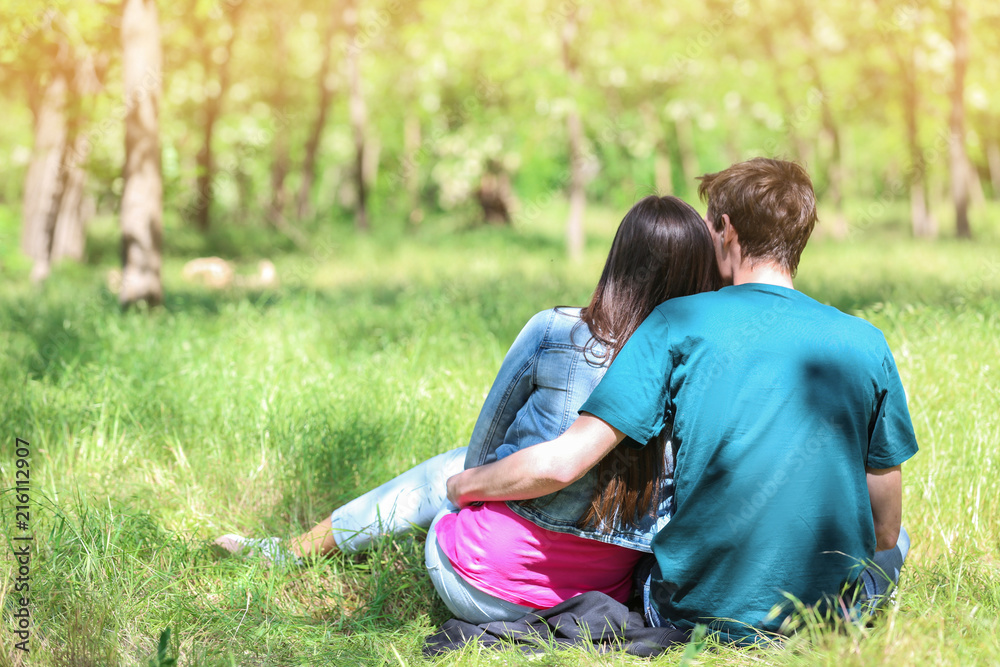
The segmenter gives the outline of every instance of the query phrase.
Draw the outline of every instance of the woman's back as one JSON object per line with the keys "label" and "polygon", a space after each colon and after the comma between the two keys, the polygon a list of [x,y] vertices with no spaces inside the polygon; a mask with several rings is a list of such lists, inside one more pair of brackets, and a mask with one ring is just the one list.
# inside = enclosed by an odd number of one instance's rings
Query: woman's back
{"label": "woman's back", "polygon": [[553,439],[566,430],[575,420],[579,408],[597,385],[607,369],[608,363],[603,346],[593,340],[589,330],[580,318],[580,308],[553,308],[536,314],[528,321],[511,346],[486,399],[472,433],[466,459],[466,468],[486,464],[520,449]]}
{"label": "woman's back", "polygon": [[[603,377],[610,363],[604,345],[594,340],[588,327],[580,318],[581,308],[559,308],[539,312],[529,320],[509,350],[477,420],[466,456],[466,468],[486,464],[524,448],[559,437],[575,420],[579,409]],[[668,519],[672,486],[669,478],[665,481],[658,511],[643,517],[636,526],[619,526],[596,529],[579,527],[579,521],[591,503],[597,483],[597,472],[593,469],[577,482],[557,493],[530,501],[513,501],[506,503],[514,513],[548,530],[569,534],[649,552],[651,538]],[[672,471],[672,456],[668,447],[665,469]]]}

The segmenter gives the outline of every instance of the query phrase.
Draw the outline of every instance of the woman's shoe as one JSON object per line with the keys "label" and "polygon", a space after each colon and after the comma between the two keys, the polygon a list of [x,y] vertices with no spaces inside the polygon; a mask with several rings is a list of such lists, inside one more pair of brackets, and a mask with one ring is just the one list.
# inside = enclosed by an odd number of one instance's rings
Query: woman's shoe
{"label": "woman's shoe", "polygon": [[281,539],[277,537],[261,538],[248,538],[234,534],[226,534],[215,540],[212,545],[215,550],[223,555],[236,555],[246,558],[259,558],[277,564],[291,563],[299,566],[303,565],[303,561],[283,545]]}

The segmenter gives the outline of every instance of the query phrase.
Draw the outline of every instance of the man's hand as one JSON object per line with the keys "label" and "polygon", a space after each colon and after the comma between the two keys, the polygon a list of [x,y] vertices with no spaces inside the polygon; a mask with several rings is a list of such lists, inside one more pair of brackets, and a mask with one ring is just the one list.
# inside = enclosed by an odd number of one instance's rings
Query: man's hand
{"label": "man's hand", "polygon": [[867,476],[867,482],[871,505],[878,551],[894,548],[900,533],[902,497],[901,466],[897,465],[891,468],[883,469],[866,468]]}
{"label": "man's hand", "polygon": [[597,417],[583,413],[567,431],[554,440],[526,448],[491,464],[469,469],[449,478],[447,485],[448,498],[455,506],[462,507],[478,501],[495,500],[521,500],[539,497],[562,489],[579,479],[621,441],[625,435]]}

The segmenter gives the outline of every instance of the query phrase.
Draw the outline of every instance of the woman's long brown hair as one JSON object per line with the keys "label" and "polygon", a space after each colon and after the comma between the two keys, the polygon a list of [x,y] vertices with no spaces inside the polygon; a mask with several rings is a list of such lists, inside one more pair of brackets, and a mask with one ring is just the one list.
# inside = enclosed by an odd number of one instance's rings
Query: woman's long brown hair
{"label": "woman's long brown hair", "polygon": [[[675,197],[648,196],[634,205],[624,217],[617,232],[601,276],[588,307],[581,310],[581,319],[590,329],[593,339],[602,344],[612,359],[655,307],[668,299],[716,289],[720,284],[711,238],[704,220],[690,205]],[[597,485],[590,506],[577,525],[583,528],[612,527],[636,525],[644,515],[657,510],[664,474],[664,459],[667,434],[663,433],[640,450],[621,443],[597,464]]]}

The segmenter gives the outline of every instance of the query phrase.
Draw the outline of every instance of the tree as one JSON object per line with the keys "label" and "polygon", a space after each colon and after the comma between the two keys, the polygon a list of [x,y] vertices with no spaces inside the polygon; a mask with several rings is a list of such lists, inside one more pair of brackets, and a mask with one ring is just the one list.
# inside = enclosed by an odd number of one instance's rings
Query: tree
{"label": "tree", "polygon": [[[211,208],[214,197],[213,185],[215,170],[213,147],[214,130],[221,113],[222,103],[230,84],[230,65],[233,47],[243,2],[223,2],[219,7],[224,13],[228,11],[228,17],[221,30],[225,36],[221,44],[215,44],[206,33],[212,23],[197,15],[198,0],[193,0],[189,10],[194,18],[195,35],[205,78],[205,99],[201,117],[202,145],[197,155],[197,174],[196,197],[193,207],[193,216],[197,227],[203,231],[210,227]],[[217,78],[214,85],[209,85],[213,72]]]}
{"label": "tree", "polygon": [[26,176],[23,203],[22,249],[33,262],[31,277],[34,282],[41,282],[48,276],[50,268],[51,229],[56,213],[54,202],[58,201],[62,157],[67,140],[67,130],[65,117],[70,75],[68,71],[70,66],[69,47],[66,42],[59,45],[54,65],[49,72],[50,80],[45,86],[35,115],[33,152]]}
{"label": "tree", "polygon": [[299,218],[306,217],[310,212],[310,197],[315,177],[317,155],[333,96],[334,88],[331,70],[332,43],[337,23],[336,16],[338,12],[334,3],[327,19],[322,40],[322,60],[317,78],[318,82],[319,96],[316,109],[316,116],[311,128],[305,147],[305,152],[302,165],[300,184],[296,200],[296,211]]}
{"label": "tree", "polygon": [[361,70],[360,64],[362,47],[359,37],[359,13],[358,0],[348,0],[344,13],[344,21],[347,33],[347,62],[350,98],[349,103],[351,127],[353,131],[355,160],[353,174],[356,196],[355,218],[357,231],[364,232],[369,231],[368,208],[368,189],[366,179],[368,171],[366,163],[366,136],[367,114],[364,96],[362,91]]}
{"label": "tree", "polygon": [[[834,117],[829,89],[825,86],[818,60],[813,49],[805,49],[806,61],[806,70],[810,76],[812,85],[817,92],[820,104],[822,135],[829,145],[830,155],[825,164],[825,174],[829,193],[834,209],[833,235],[838,238],[845,238],[848,232],[847,223],[843,205],[844,167],[842,153],[840,128]],[[807,5],[799,5],[794,13],[795,20],[803,36],[811,43],[818,43],[813,37],[816,20],[812,13],[811,7]]]}
{"label": "tree", "polygon": [[[698,174],[753,155],[791,156],[807,163],[831,221],[848,197],[909,200],[915,236],[933,235],[930,199],[956,196],[956,210],[974,208],[981,178],[991,177],[994,195],[1000,191],[1000,135],[997,130],[998,95],[989,78],[996,66],[1000,13],[988,0],[862,0],[849,6],[768,0],[756,3],[721,0],[653,6],[643,0],[596,4],[557,0],[525,5],[487,0],[338,0],[325,6],[306,0],[184,0],[158,4],[166,72],[161,121],[164,203],[202,227],[227,212],[245,226],[268,221],[292,236],[295,226],[286,216],[308,217],[312,206],[347,205],[362,230],[376,208],[416,224],[446,210],[523,227],[549,213],[553,199],[567,200],[566,245],[576,255],[584,245],[582,219],[590,202],[621,206],[653,188],[691,196]],[[79,256],[89,193],[103,206],[119,200],[122,161],[115,93],[82,93],[84,42],[90,45],[98,78],[119,37],[101,37],[93,25],[118,27],[118,3],[51,0],[40,3],[7,2],[0,10],[0,87],[27,100],[32,122],[0,134],[7,159],[0,161],[0,198],[25,197],[25,248],[37,262],[37,276],[60,253]],[[34,145],[21,145],[30,128],[37,130]],[[12,113],[10,123],[22,123],[27,114]],[[375,179],[380,155],[385,174]]]}
{"label": "tree", "polygon": [[969,163],[965,143],[965,111],[964,102],[965,76],[969,58],[969,21],[967,12],[962,0],[952,0],[950,12],[951,36],[954,50],[953,77],[951,92],[950,138],[950,164],[952,197],[956,215],[956,233],[959,238],[971,238],[971,230],[968,218],[969,190]]}
{"label": "tree", "polygon": [[[793,148],[793,158],[803,165],[809,164],[812,151],[796,121],[796,104],[787,81],[787,63],[779,56],[774,34],[776,29],[775,22],[767,21],[759,26],[756,33],[764,53],[776,71],[773,80],[778,101],[781,107],[785,120],[783,124],[786,129]],[[771,16],[766,12],[760,12],[765,16]]]}
{"label": "tree", "polygon": [[163,195],[159,135],[159,106],[161,94],[162,58],[156,0],[125,0],[121,24],[123,55],[123,76],[125,99],[125,145],[124,187],[121,204],[122,256],[123,263],[122,281],[119,299],[123,308],[139,302],[156,305],[162,302],[161,266],[162,256],[162,199]]}
{"label": "tree", "polygon": [[[270,174],[271,200],[268,209],[268,218],[272,225],[281,228],[285,226],[284,217],[288,193],[286,179],[290,166],[288,132],[288,122],[279,122],[275,126]],[[282,118],[286,117],[288,102],[288,69],[287,20],[283,12],[272,18],[271,26],[274,34],[275,46],[273,54],[276,75],[271,94],[270,105],[273,111]]]}
{"label": "tree", "polygon": [[49,274],[51,265],[61,259],[82,260],[84,249],[84,227],[88,213],[84,164],[89,150],[89,141],[85,131],[84,99],[97,93],[101,89],[93,56],[79,31],[58,11],[52,11],[47,18],[49,30],[36,32],[33,37],[50,57],[41,93],[32,105],[35,116],[32,157],[26,174],[23,207],[22,248],[33,261],[31,280],[41,283]]}
{"label": "tree", "polygon": [[910,192],[911,208],[911,224],[913,235],[918,238],[934,238],[937,234],[937,224],[930,210],[927,199],[927,167],[920,141],[919,124],[920,120],[921,98],[918,85],[917,42],[920,38],[923,20],[919,9],[914,8],[907,12],[898,7],[894,33],[887,35],[887,41],[900,74],[899,79],[902,85],[901,95],[906,131],[906,140],[909,156],[909,163],[906,173],[907,184]]}

